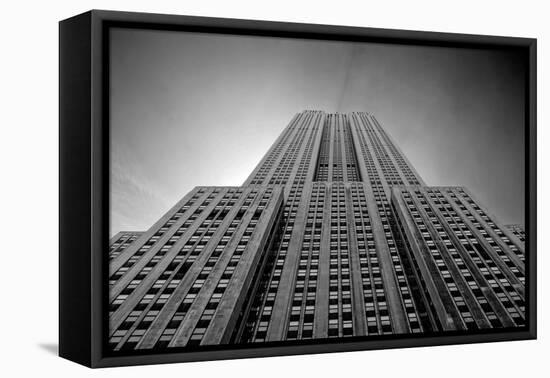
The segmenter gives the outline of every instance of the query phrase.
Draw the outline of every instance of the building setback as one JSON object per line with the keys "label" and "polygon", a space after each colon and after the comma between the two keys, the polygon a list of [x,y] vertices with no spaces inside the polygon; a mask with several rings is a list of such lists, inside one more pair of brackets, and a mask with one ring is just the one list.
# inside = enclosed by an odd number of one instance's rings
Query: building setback
{"label": "building setback", "polygon": [[143,232],[131,231],[121,231],[111,238],[109,245],[109,258],[110,260],[116,257],[139,237]]}
{"label": "building setback", "polygon": [[426,307],[430,307],[429,320],[434,330],[458,330],[521,326],[525,325],[525,276],[523,251],[519,248],[520,242],[507,228],[495,222],[466,189],[459,187],[394,187],[392,191],[392,203],[395,213],[395,233],[399,235],[400,249],[404,260],[409,262],[408,272],[421,284],[418,299],[424,302]]}
{"label": "building setback", "polygon": [[245,187],[197,187],[192,191],[149,230],[111,261],[110,272],[109,344],[115,350],[145,349],[183,346],[203,343],[208,344],[228,343],[239,337],[239,325],[257,288],[257,276],[261,273],[267,259],[268,252],[275,240],[283,203],[282,191],[280,187],[249,186]]}
{"label": "building setback", "polygon": [[526,236],[524,227],[520,224],[513,224],[511,225],[507,225],[506,227],[523,243],[525,243],[525,240]]}
{"label": "building setback", "polygon": [[362,112],[327,114],[320,111],[305,111],[295,116],[242,186],[237,188],[196,187],[145,233],[121,233],[112,239],[110,257],[110,317],[109,344],[113,350],[153,349],[190,346],[415,333],[521,326],[525,323],[524,286],[524,244],[516,234],[503,226],[462,187],[428,187],[373,115]]}

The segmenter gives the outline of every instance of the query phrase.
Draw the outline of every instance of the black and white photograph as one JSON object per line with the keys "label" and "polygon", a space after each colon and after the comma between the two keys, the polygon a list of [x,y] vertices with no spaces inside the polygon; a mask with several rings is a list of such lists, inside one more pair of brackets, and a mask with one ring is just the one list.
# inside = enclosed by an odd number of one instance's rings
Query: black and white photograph
{"label": "black and white photograph", "polygon": [[112,378],[194,377],[205,378],[337,378],[341,377],[504,378],[538,377],[549,368],[550,328],[545,322],[550,311],[550,261],[547,257],[550,197],[544,194],[550,186],[550,110],[550,25],[545,4],[534,0],[515,2],[465,0],[453,3],[430,0],[357,1],[271,0],[94,0],[6,2],[2,24],[2,148],[2,331],[0,377]]}
{"label": "black and white photograph", "polygon": [[109,105],[109,246],[103,258],[108,260],[108,327],[104,341],[111,356],[208,350],[230,347],[254,348],[454,335],[479,335],[526,330],[528,324],[526,250],[526,131],[528,64],[522,51],[510,48],[456,47],[374,42],[361,42],[165,30],[121,26],[108,29]]}

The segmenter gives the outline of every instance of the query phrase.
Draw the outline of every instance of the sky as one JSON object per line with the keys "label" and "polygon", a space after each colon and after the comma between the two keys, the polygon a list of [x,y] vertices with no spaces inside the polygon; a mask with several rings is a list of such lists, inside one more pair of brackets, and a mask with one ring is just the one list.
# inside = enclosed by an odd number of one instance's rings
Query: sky
{"label": "sky", "polygon": [[332,112],[367,111],[374,115],[412,163],[427,185],[458,185],[468,187],[477,199],[504,223],[524,223],[524,158],[525,66],[518,56],[509,51],[309,40],[130,29],[120,29],[111,31],[110,81],[110,171],[110,236],[120,231],[146,230],[193,187],[213,185],[224,186],[241,185],[295,114],[307,108]]}

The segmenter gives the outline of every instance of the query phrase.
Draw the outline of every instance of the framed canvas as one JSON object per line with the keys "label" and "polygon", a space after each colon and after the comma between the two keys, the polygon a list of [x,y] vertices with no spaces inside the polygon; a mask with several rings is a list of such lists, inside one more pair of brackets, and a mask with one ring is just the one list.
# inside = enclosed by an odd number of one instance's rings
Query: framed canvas
{"label": "framed canvas", "polygon": [[104,11],[94,10],[60,22],[60,268],[59,355],[87,366],[98,367],[530,339],[536,338],[536,40],[532,39]]}

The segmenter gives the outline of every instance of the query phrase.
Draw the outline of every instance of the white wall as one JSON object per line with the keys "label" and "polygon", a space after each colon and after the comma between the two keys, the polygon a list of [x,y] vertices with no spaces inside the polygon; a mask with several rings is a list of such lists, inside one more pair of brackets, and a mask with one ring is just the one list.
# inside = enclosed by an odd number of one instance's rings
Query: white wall
{"label": "white wall", "polygon": [[119,10],[346,25],[419,30],[533,37],[538,38],[539,170],[539,214],[550,212],[548,199],[541,196],[550,184],[544,165],[550,161],[550,153],[543,146],[550,143],[548,128],[549,74],[550,28],[542,1],[485,1],[461,1],[449,6],[440,1],[352,1],[340,0],[321,6],[319,1],[280,0],[276,1],[112,1],[98,0],[45,2],[13,1],[3,3],[0,35],[2,48],[0,89],[2,94],[0,161],[2,165],[1,212],[2,247],[0,260],[2,300],[0,319],[2,325],[0,374],[6,377],[43,374],[61,376],[160,376],[171,374],[199,377],[212,376],[256,376],[273,377],[307,375],[329,376],[351,374],[370,376],[389,374],[407,376],[440,377],[443,373],[448,377],[486,376],[509,377],[532,373],[539,377],[547,364],[549,348],[549,329],[543,318],[548,312],[548,301],[542,301],[549,284],[549,275],[540,274],[550,268],[546,255],[549,243],[543,239],[549,222],[545,217],[539,216],[539,341],[531,341],[332,354],[126,368],[91,371],[54,355],[57,342],[58,148],[57,105],[58,21],[93,8]]}

